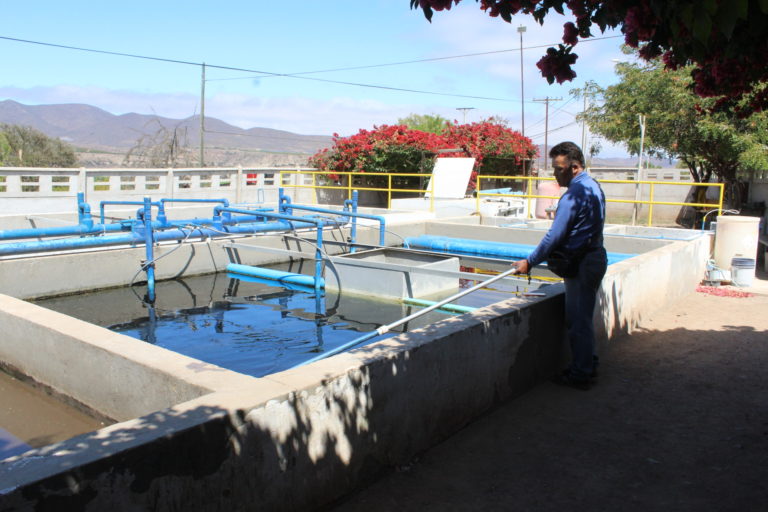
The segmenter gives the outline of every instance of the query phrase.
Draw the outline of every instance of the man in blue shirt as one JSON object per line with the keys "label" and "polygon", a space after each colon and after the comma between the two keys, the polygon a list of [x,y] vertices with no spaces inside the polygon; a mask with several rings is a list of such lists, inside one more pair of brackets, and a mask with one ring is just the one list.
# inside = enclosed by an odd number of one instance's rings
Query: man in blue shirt
{"label": "man in blue shirt", "polygon": [[569,188],[560,199],[552,226],[538,245],[527,258],[513,263],[519,273],[528,273],[532,267],[544,261],[556,251],[577,262],[574,276],[564,277],[566,321],[573,362],[554,380],[559,384],[587,390],[596,376],[597,357],[595,353],[595,341],[593,318],[597,292],[607,268],[607,256],[603,244],[603,231],[605,216],[605,197],[597,182],[586,173],[583,153],[577,145],[571,142],[563,142],[553,147],[549,153],[558,185]]}

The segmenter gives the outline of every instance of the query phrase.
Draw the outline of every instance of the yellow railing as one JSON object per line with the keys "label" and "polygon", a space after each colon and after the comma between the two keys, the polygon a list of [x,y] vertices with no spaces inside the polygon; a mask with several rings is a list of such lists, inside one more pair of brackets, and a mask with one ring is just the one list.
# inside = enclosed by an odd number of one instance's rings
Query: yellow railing
{"label": "yellow railing", "polygon": [[[719,215],[723,211],[724,183],[703,183],[655,181],[615,180],[601,179],[596,181],[602,184],[626,184],[638,186],[643,185],[650,185],[648,200],[626,199],[614,199],[606,198],[606,202],[612,203],[645,204],[649,205],[649,211],[647,225],[652,226],[653,210],[654,205],[679,206],[686,206],[717,209]],[[525,198],[528,202],[529,218],[532,214],[531,200],[541,198],[559,200],[559,196],[532,194],[533,181],[554,181],[553,177],[501,176],[479,175],[477,179],[476,200],[476,208],[479,212],[481,197],[506,197]],[[718,200],[717,204],[709,203],[654,201],[654,194],[656,185],[715,187],[719,189]],[[526,181],[526,193],[518,194],[482,193],[481,188],[482,179]]]}
{"label": "yellow railing", "polygon": [[[429,211],[434,212],[434,192],[435,180],[430,180],[428,190],[392,187],[393,178],[408,177],[430,178],[428,174],[410,173],[387,173],[341,172],[286,170],[280,170],[279,183],[281,187],[290,188],[344,190],[348,199],[351,199],[353,190],[387,192],[387,208],[391,208],[392,192],[428,193],[429,197]],[[643,204],[648,205],[649,211],[647,225],[652,226],[653,206],[686,206],[716,209],[721,215],[723,207],[724,183],[707,183],[619,180],[602,179],[597,181],[602,184],[624,184],[637,186],[646,185],[650,186],[648,199],[617,199],[605,198],[608,203]],[[482,197],[506,197],[523,198],[527,200],[529,217],[532,217],[533,208],[531,206],[532,200],[541,198],[558,200],[560,196],[533,194],[534,182],[555,180],[551,177],[479,175],[477,176],[476,203],[476,211],[480,212],[480,202]],[[654,200],[655,186],[684,186],[715,187],[720,190],[717,204],[709,203],[658,201]],[[525,182],[526,193],[521,194],[486,193],[481,190],[482,180],[513,180]],[[382,181],[386,180],[386,187],[375,187],[354,183],[357,177]],[[319,180],[328,180],[329,174],[346,178],[346,184],[327,183],[319,185]],[[311,176],[311,184],[298,183],[300,176]]]}
{"label": "yellow railing", "polygon": [[[430,180],[429,189],[420,189],[398,188],[392,186],[392,178],[407,177],[431,178],[429,174],[409,173],[388,173],[342,172],[312,171],[281,170],[279,182],[281,187],[292,188],[346,190],[347,199],[352,199],[352,190],[387,192],[387,209],[391,208],[392,192],[428,193],[430,202],[429,211],[434,212],[434,180]],[[372,178],[376,181],[382,181],[386,180],[387,186],[383,187],[359,186],[354,183],[354,177],[367,178]],[[318,184],[318,179],[328,180],[329,175],[346,177],[346,184]],[[290,183],[298,180],[297,175],[312,176],[312,184]],[[290,176],[297,176],[293,181]]]}

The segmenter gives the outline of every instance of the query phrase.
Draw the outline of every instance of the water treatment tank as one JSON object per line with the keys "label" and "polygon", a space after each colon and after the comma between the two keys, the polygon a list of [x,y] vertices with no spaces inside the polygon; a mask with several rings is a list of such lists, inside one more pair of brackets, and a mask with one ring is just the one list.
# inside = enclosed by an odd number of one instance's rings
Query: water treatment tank
{"label": "water treatment tank", "polygon": [[759,233],[760,217],[738,216],[718,216],[717,219],[714,254],[715,264],[722,269],[729,269],[734,256],[756,258]]}
{"label": "water treatment tank", "polygon": [[[547,209],[557,204],[557,199],[537,198],[536,201],[536,218],[541,219],[554,218],[554,211],[551,212],[551,215],[547,216]],[[561,190],[556,181],[540,181],[537,186],[537,195],[554,196],[561,196]]]}

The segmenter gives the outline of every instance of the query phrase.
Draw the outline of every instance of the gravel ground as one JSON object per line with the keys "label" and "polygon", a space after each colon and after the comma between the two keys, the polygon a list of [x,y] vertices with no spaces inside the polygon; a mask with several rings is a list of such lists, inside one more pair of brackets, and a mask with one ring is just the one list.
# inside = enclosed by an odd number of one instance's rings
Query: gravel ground
{"label": "gravel ground", "polygon": [[[749,297],[721,296],[692,290],[687,298],[657,314],[629,336],[615,340],[603,351],[598,384],[587,392],[545,383],[492,411],[418,459],[327,509],[335,512],[358,511],[566,511],[761,511],[768,510],[768,279],[760,272]],[[719,292],[746,290],[723,287]]]}

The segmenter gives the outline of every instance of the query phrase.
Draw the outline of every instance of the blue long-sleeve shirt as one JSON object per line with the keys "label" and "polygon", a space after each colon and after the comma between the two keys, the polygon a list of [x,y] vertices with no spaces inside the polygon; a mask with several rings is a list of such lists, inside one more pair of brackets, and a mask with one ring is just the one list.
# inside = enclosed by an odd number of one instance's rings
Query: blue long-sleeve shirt
{"label": "blue long-sleeve shirt", "polygon": [[595,180],[583,170],[570,183],[567,190],[560,199],[552,226],[538,245],[528,257],[529,265],[532,267],[547,259],[552,250],[557,248],[570,252],[578,250],[584,247],[588,244],[592,247],[600,247],[603,243],[603,230],[605,218],[605,198],[601,189]]}

